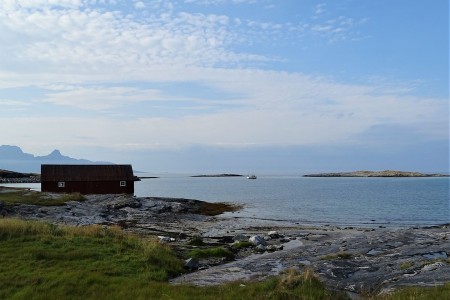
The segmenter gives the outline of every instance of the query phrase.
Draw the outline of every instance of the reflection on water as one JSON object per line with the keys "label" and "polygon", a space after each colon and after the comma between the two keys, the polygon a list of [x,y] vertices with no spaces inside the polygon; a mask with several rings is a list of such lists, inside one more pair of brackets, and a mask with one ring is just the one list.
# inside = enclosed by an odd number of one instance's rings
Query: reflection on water
{"label": "reflection on water", "polygon": [[[186,175],[175,175],[163,174],[160,178],[146,179],[135,183],[135,196],[146,196],[174,197],[196,199],[212,202],[229,202],[243,204],[245,208],[240,211],[223,215],[236,218],[250,218],[255,220],[279,220],[307,224],[326,224],[348,226],[384,226],[388,227],[436,225],[450,223],[449,178],[307,178],[299,176],[258,176],[258,180],[249,180],[244,177],[212,178],[192,178]],[[40,183],[29,183],[25,184],[3,184],[3,186],[20,187],[40,191]],[[138,174],[143,177],[148,174]]]}
{"label": "reflection on water", "polygon": [[213,202],[223,201],[244,204],[245,208],[227,216],[274,220],[284,220],[303,223],[326,224],[361,226],[409,226],[436,225],[450,222],[449,193],[449,178],[307,178],[299,176],[258,176],[258,180],[249,180],[244,177],[230,178],[191,178],[187,176],[165,176],[155,179],[146,179],[136,183],[135,192],[137,196],[156,196],[190,198]]}
{"label": "reflection on water", "polygon": [[41,191],[41,184],[39,183],[9,183],[7,184],[0,184],[0,186],[9,187],[21,188],[25,188],[30,189],[36,191]]}

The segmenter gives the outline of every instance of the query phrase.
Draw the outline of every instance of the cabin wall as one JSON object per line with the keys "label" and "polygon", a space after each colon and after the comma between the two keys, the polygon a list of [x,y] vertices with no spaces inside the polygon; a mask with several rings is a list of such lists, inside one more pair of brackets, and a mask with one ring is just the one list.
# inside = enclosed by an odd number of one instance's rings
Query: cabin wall
{"label": "cabin wall", "polygon": [[64,181],[64,187],[59,187],[59,182],[47,181],[49,182],[41,182],[41,192],[67,193],[71,193],[78,192],[82,194],[134,194],[134,181],[126,181],[126,186],[120,186],[120,181]]}

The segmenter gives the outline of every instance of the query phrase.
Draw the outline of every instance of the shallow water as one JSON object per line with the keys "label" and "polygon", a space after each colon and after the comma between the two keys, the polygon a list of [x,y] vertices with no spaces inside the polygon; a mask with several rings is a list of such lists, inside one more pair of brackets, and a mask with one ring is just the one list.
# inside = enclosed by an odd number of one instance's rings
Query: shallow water
{"label": "shallow water", "polygon": [[190,198],[214,202],[223,201],[244,204],[244,209],[238,212],[225,214],[226,216],[297,222],[304,224],[324,224],[354,226],[379,226],[394,227],[438,225],[450,222],[449,185],[449,178],[310,178],[298,176],[258,176],[258,180],[249,180],[244,177],[212,178],[192,178],[186,175],[165,175],[155,179],[145,179],[135,184],[135,195],[140,196],[156,196]]}
{"label": "shallow water", "polygon": [[[160,176],[160,178],[146,179],[135,183],[135,196],[181,197],[212,202],[229,202],[243,204],[244,208],[238,212],[225,214],[225,216],[258,220],[278,220],[303,224],[374,227],[378,226],[395,227],[428,226],[450,223],[450,207],[449,192],[450,178],[315,178],[296,176],[258,176],[258,180],[249,180],[244,177],[193,178],[188,175],[159,174],[139,174],[139,176]],[[34,190],[40,190],[40,184],[8,184],[7,186],[30,188]]]}

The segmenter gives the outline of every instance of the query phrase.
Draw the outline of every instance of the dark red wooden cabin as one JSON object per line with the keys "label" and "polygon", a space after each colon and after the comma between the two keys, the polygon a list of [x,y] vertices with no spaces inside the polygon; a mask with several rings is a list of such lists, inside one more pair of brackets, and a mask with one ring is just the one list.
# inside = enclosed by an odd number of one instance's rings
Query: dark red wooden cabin
{"label": "dark red wooden cabin", "polygon": [[45,164],[41,166],[41,191],[46,192],[69,193],[78,192],[82,194],[134,194],[134,175],[131,165],[53,165]]}

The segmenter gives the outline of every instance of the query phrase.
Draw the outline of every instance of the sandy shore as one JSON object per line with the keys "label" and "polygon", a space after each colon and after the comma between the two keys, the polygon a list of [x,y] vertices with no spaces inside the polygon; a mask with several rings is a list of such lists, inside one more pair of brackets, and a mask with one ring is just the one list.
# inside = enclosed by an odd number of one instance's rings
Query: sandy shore
{"label": "sandy shore", "polygon": [[376,293],[384,292],[403,286],[427,286],[450,282],[450,230],[447,225],[425,228],[392,229],[382,228],[343,228],[327,226],[306,226],[285,222],[203,215],[197,208],[203,203],[195,200],[105,195],[90,195],[85,202],[70,202],[62,206],[48,206],[20,205],[10,208],[0,205],[0,215],[9,216],[16,216],[78,226],[93,224],[120,225],[126,230],[144,234],[158,235],[172,238],[172,244],[179,249],[188,248],[187,243],[193,236],[201,236],[207,245],[229,247],[238,239],[248,239],[254,236],[259,236],[265,245],[243,249],[238,252],[234,261],[200,261],[200,269],[172,280],[172,284],[187,283],[198,285],[220,284],[228,281],[243,280],[260,280],[272,275],[276,275],[289,268],[303,269],[310,268],[331,288],[358,294],[367,292]]}

